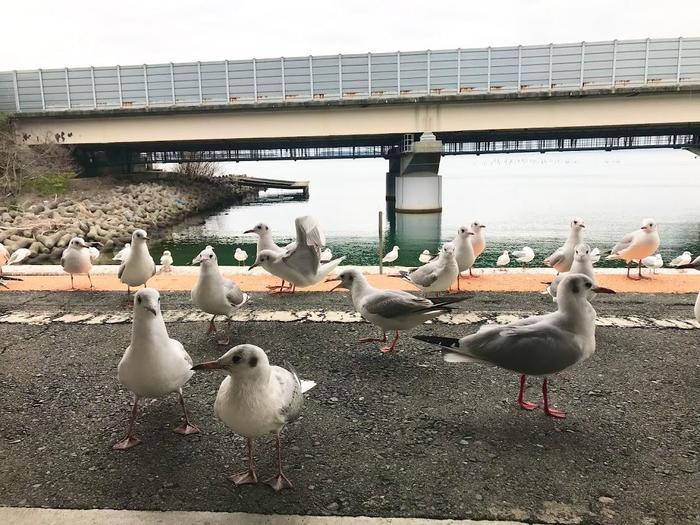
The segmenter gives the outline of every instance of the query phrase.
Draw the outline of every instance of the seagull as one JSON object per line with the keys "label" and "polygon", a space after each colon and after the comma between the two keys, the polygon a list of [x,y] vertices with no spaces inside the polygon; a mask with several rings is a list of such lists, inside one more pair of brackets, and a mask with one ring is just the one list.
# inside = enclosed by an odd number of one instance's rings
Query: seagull
{"label": "seagull", "polygon": [[696,319],[700,324],[700,294],[699,292],[694,308],[694,314]]}
{"label": "seagull", "polygon": [[286,368],[270,365],[266,353],[260,348],[250,344],[242,344],[232,348],[217,360],[194,365],[193,370],[203,370],[220,369],[226,371],[228,375],[220,385],[214,405],[215,413],[231,430],[247,439],[248,469],[228,477],[236,485],[258,483],[253,453],[254,438],[275,433],[277,448],[277,475],[265,481],[276,491],[294,487],[282,471],[281,441],[280,434],[285,426],[299,417],[304,401],[303,393],[314,387],[316,383],[312,381],[301,381],[292,366],[286,363]]}
{"label": "seagull", "polygon": [[247,259],[248,257],[248,253],[240,248],[236,248],[235,252],[234,253],[234,259],[239,262],[239,265],[243,264]]}
{"label": "seagull", "polygon": [[515,257],[517,262],[522,263],[523,271],[528,264],[534,259],[535,255],[534,251],[529,246],[525,246],[520,250],[516,250],[512,252],[514,257]]}
{"label": "seagull", "polygon": [[[327,263],[321,264],[320,259],[321,247],[325,246],[325,237],[320,229],[320,225],[316,219],[310,216],[302,216],[295,219],[296,233],[296,242],[293,248],[285,252],[264,249],[258,255],[256,262],[249,267],[249,271],[257,266],[261,266],[270,273],[292,284],[288,292],[294,292],[297,286],[305,287],[313,285],[321,281],[343,261],[345,257],[338,258]],[[280,287],[279,294],[284,290]]]}
{"label": "seagull", "polygon": [[359,342],[387,342],[387,331],[394,330],[395,336],[390,346],[381,347],[380,352],[385,353],[394,351],[398,340],[400,331],[410,329],[438,316],[451,311],[451,304],[467,299],[467,296],[455,296],[433,301],[425,298],[421,298],[407,292],[398,290],[381,290],[370,285],[364,275],[357,269],[345,269],[335,278],[326,281],[341,281],[331,291],[341,287],[350,290],[353,304],[356,311],[361,314],[364,319],[382,329],[384,338],[362,338]]}
{"label": "seagull", "polygon": [[557,418],[567,417],[565,413],[549,406],[547,376],[560,372],[590,357],[595,352],[595,323],[596,313],[588,300],[592,293],[615,293],[609,289],[595,286],[589,277],[579,274],[567,274],[558,287],[558,311],[516,321],[505,326],[493,325],[484,325],[475,333],[459,339],[429,336],[415,336],[416,339],[443,347],[443,357],[446,362],[477,362],[501,367],[521,374],[517,401],[521,408],[529,411],[538,408],[536,404],[525,401],[524,396],[527,375],[544,376],[542,388],[545,414]]}
{"label": "seagull", "polygon": [[601,257],[601,253],[600,249],[596,247],[595,249],[594,247],[590,253],[591,263],[595,265],[596,264],[598,263]]}
{"label": "seagull", "polygon": [[508,251],[504,251],[498,258],[496,262],[497,267],[505,271],[506,270],[505,266],[507,266],[510,262],[509,252]]}
{"label": "seagull", "polygon": [[[200,270],[198,279],[191,293],[191,299],[194,305],[203,311],[212,315],[207,333],[216,332],[215,319],[217,315],[223,315],[227,317],[227,327],[230,334],[230,317],[237,309],[247,302],[249,296],[241,291],[237,284],[224,278],[221,274],[218,265],[217,258],[213,250],[205,249],[199,254]],[[231,336],[227,334],[226,339],[220,339],[218,343],[224,345],[228,344]]]}
{"label": "seagull", "polygon": [[657,254],[646,257],[642,259],[642,265],[650,269],[652,273],[656,274],[656,269],[663,268],[663,260],[661,254],[657,252]]}
{"label": "seagull", "polygon": [[693,261],[688,264],[684,264],[679,266],[678,268],[680,269],[684,269],[693,268],[697,270],[700,270],[700,256],[697,256]]}
{"label": "seagull", "polygon": [[61,259],[61,265],[64,271],[70,274],[71,282],[71,289],[74,290],[74,274],[87,274],[90,284],[90,289],[94,289],[90,274],[94,262],[92,250],[96,250],[96,248],[89,247],[81,237],[75,237],[70,240],[68,247],[63,252]]}
{"label": "seagull", "polygon": [[205,252],[212,251],[213,251],[213,247],[210,245],[206,245],[206,247],[194,258],[192,260],[190,264],[195,265],[199,264],[201,261],[201,259]]}
{"label": "seagull", "polygon": [[437,258],[418,268],[408,272],[404,271],[400,271],[400,276],[405,280],[412,283],[419,288],[425,293],[430,292],[440,292],[447,291],[457,278],[459,274],[459,268],[455,258],[455,248],[453,244],[448,242],[444,244]]}
{"label": "seagull", "polygon": [[421,252],[421,253],[418,258],[420,263],[424,264],[430,262],[434,257],[432,253],[428,250],[426,249]]}
{"label": "seagull", "polygon": [[457,262],[459,273],[457,279],[457,290],[460,291],[460,279],[462,276],[462,272],[469,270],[470,272],[476,258],[471,241],[471,237],[475,234],[463,225],[458,229],[456,237],[452,241],[452,243],[455,247],[455,258]]}
{"label": "seagull", "polygon": [[[296,242],[291,243],[285,247],[281,247],[276,244],[272,238],[272,232],[268,225],[264,223],[259,223],[254,228],[244,231],[244,234],[248,234],[252,233],[258,235],[258,239],[256,249],[256,260],[254,264],[259,264],[259,255],[263,250],[272,251],[276,253],[285,254],[289,250],[296,248]],[[284,279],[279,286],[270,286],[269,289],[277,289],[278,292],[281,292],[288,288],[291,289],[291,284],[287,287]]]}
{"label": "seagull", "polygon": [[17,265],[21,263],[27,259],[31,256],[31,250],[24,248],[20,248],[13,252],[7,261],[7,265]]}
{"label": "seagull", "polygon": [[485,232],[486,226],[482,224],[478,221],[474,221],[471,225],[470,228],[474,235],[474,236],[470,238],[474,251],[476,259],[482,254],[485,248]]}
{"label": "seagull", "polygon": [[393,246],[392,250],[387,253],[382,259],[382,263],[390,264],[395,262],[398,258],[399,254],[399,247],[397,246]]}
{"label": "seagull", "polygon": [[558,273],[570,271],[573,261],[575,247],[583,242],[583,230],[585,226],[583,219],[579,218],[573,218],[570,224],[570,232],[565,244],[556,250],[544,260],[544,264],[554,268]]}
{"label": "seagull", "polygon": [[[608,260],[613,260],[624,259],[627,264],[627,277],[630,278],[630,269],[632,260],[636,260],[640,261],[644,258],[655,253],[659,247],[660,239],[658,234],[656,222],[652,219],[644,219],[641,228],[625,235],[613,248],[610,255],[605,258]],[[641,271],[642,264],[640,262],[639,267],[639,279],[643,278]]]}
{"label": "seagull", "polygon": [[192,375],[192,360],[180,342],[169,337],[160,309],[160,295],[155,289],[143,288],[134,295],[133,326],[131,340],[118,366],[118,381],[134,395],[133,408],[126,436],[111,448],[118,450],[126,450],[140,444],[141,440],[134,436],[133,429],[138,410],[138,401],[143,398],[160,398],[172,393],[177,393],[186,421],[173,431],[186,436],[200,431],[190,421],[182,390]]}
{"label": "seagull", "polygon": [[156,266],[149,252],[148,247],[146,242],[148,238],[146,231],[137,228],[132,235],[131,248],[128,257],[122,262],[118,271],[118,277],[121,282],[127,285],[127,295],[130,295],[130,288],[141,285],[145,288],[147,282],[156,272]]}
{"label": "seagull", "polygon": [[3,272],[2,268],[8,261],[10,256],[8,251],[6,247],[0,242],[0,274],[1,276]]}
{"label": "seagull", "polygon": [[90,261],[94,264],[97,260],[99,257],[100,253],[99,249],[93,246],[89,246],[88,249],[90,256]]}
{"label": "seagull", "polygon": [[[559,286],[566,275],[571,274],[583,274],[590,278],[594,285],[597,286],[597,282],[592,262],[590,256],[590,249],[589,245],[583,243],[576,246],[574,256],[574,261],[572,264],[570,272],[564,272],[557,275],[553,282],[547,288],[547,292],[551,295],[553,302],[557,302],[557,291]],[[591,299],[595,296],[592,294]]]}
{"label": "seagull", "polygon": [[332,251],[328,248],[326,248],[321,252],[320,257],[320,262],[322,263],[326,263],[331,261],[332,259]]}
{"label": "seagull", "polygon": [[173,260],[171,252],[169,250],[165,250],[162,255],[160,259],[160,263],[162,266],[161,271],[168,273],[172,272],[172,268]]}
{"label": "seagull", "polygon": [[128,259],[129,254],[131,250],[131,243],[126,243],[123,248],[114,255],[113,260],[122,261],[122,262]]}
{"label": "seagull", "polygon": [[677,257],[670,261],[669,266],[676,267],[683,265],[689,264],[692,259],[692,254],[688,251],[684,251],[681,255]]}

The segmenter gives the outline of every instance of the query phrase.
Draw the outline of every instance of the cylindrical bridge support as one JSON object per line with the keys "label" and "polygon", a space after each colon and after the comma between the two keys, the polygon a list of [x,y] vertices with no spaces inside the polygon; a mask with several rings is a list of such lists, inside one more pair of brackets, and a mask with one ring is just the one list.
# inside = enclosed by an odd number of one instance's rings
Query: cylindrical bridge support
{"label": "cylindrical bridge support", "polygon": [[396,213],[438,213],[442,211],[442,181],[438,173],[442,149],[442,142],[437,140],[432,133],[424,133],[419,141],[412,144],[409,150],[400,155],[400,164],[399,177],[395,178]]}
{"label": "cylindrical bridge support", "polygon": [[389,171],[386,172],[386,201],[396,201],[396,181],[400,172],[400,156],[397,154],[389,157]]}

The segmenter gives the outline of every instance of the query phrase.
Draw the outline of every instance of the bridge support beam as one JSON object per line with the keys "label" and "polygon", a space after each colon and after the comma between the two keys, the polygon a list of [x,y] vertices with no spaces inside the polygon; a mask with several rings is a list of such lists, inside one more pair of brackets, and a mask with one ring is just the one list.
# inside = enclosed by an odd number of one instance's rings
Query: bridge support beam
{"label": "bridge support beam", "polygon": [[386,201],[396,201],[396,180],[400,173],[400,166],[401,158],[399,154],[389,156],[389,171],[386,172]]}
{"label": "bridge support beam", "polygon": [[442,211],[442,182],[438,172],[442,149],[442,142],[437,140],[432,133],[428,132],[422,135],[420,140],[412,145],[410,150],[400,155],[400,168],[399,177],[395,178],[396,213],[438,213]]}

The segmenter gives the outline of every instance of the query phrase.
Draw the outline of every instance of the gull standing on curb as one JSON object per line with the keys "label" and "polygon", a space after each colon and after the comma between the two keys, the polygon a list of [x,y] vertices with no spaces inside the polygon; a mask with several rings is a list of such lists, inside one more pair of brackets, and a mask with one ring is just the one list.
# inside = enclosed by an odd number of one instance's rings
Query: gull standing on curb
{"label": "gull standing on curb", "polygon": [[405,280],[415,285],[425,293],[432,292],[443,292],[448,290],[458,277],[459,273],[459,269],[455,257],[455,248],[453,244],[449,242],[444,244],[437,258],[418,268],[410,271],[401,271],[400,276]]}
{"label": "gull standing on curb", "polygon": [[[596,287],[598,282],[595,277],[595,273],[590,256],[590,249],[589,245],[583,243],[576,246],[575,251],[574,260],[570,272],[565,272],[556,276],[552,283],[548,284],[547,291],[551,296],[554,302],[557,302],[557,289],[566,275],[571,274],[582,274],[588,276]],[[595,294],[591,294],[590,300],[594,298]]]}
{"label": "gull standing on curb", "polygon": [[[474,251],[475,259],[479,257],[483,252],[485,248],[486,244],[485,235],[486,226],[482,224],[478,221],[474,221],[470,227],[474,235],[470,239]],[[472,268],[470,268],[469,272],[471,277],[473,277]]]}
{"label": "gull standing on curb", "polygon": [[651,270],[651,273],[656,274],[656,270],[663,267],[663,260],[661,254],[657,252],[657,254],[646,257],[642,259],[642,265]]}
{"label": "gull standing on curb", "polygon": [[692,259],[692,254],[688,251],[684,251],[681,255],[677,257],[670,261],[669,266],[675,267],[677,268],[683,265],[686,265],[690,263]]}
{"label": "gull standing on curb", "polygon": [[162,255],[160,259],[161,268],[161,272],[168,273],[172,272],[172,268],[173,260],[171,252],[169,250],[165,250]]}
{"label": "gull standing on curb", "polygon": [[575,247],[583,242],[583,230],[585,226],[583,219],[579,218],[573,218],[570,224],[570,232],[565,244],[553,252],[551,255],[544,259],[544,264],[553,268],[559,273],[569,271],[573,263],[574,253]]}
{"label": "gull standing on curb", "polygon": [[455,247],[455,258],[457,262],[459,273],[457,279],[457,290],[460,291],[460,281],[463,272],[469,270],[470,272],[476,258],[471,241],[471,237],[475,234],[463,225],[458,230],[456,235],[452,242]]}
{"label": "gull standing on curb", "polygon": [[[259,253],[256,262],[249,267],[249,271],[257,266],[261,266],[267,271],[283,280],[291,283],[291,288],[287,291],[294,292],[297,286],[304,287],[311,286],[321,281],[346,258],[342,257],[320,265],[320,257],[321,249],[325,244],[325,237],[322,232],[318,220],[310,216],[302,216],[295,220],[297,238],[294,247],[282,253],[266,249]],[[284,291],[280,288],[279,293]]]}
{"label": "gull standing on curb", "polygon": [[517,401],[520,407],[530,412],[539,406],[524,399],[527,375],[544,376],[542,387],[545,415],[557,418],[567,417],[565,413],[549,406],[547,376],[563,371],[593,355],[595,348],[595,323],[596,313],[588,300],[591,293],[615,293],[611,290],[595,286],[589,277],[579,274],[567,274],[559,286],[558,311],[544,315],[529,317],[504,326],[484,325],[476,333],[460,339],[417,335],[416,339],[443,347],[443,357],[446,362],[475,362],[497,366],[521,374]]}
{"label": "gull standing on curb", "polygon": [[75,237],[70,240],[68,247],[63,252],[61,259],[61,265],[64,271],[70,274],[71,284],[71,290],[75,290],[74,283],[74,274],[87,274],[90,284],[90,289],[94,289],[90,274],[92,267],[93,259],[91,249],[81,237]]}
{"label": "gull standing on curb", "polygon": [[534,251],[529,246],[525,246],[520,250],[516,250],[512,252],[513,256],[516,258],[516,262],[522,263],[523,272],[528,264],[534,260],[535,255]]}
{"label": "gull standing on curb", "polygon": [[234,253],[234,259],[241,265],[246,261],[248,257],[248,253],[240,248],[237,247]]}
{"label": "gull standing on curb", "polygon": [[625,259],[627,267],[627,277],[633,279],[630,275],[631,262],[635,260],[639,261],[638,279],[642,279],[642,267],[641,260],[645,257],[652,255],[656,252],[660,244],[660,239],[658,234],[656,222],[652,219],[645,219],[642,224],[641,228],[625,235],[622,240],[617,243],[606,258],[608,260],[614,260]]}
{"label": "gull standing on curb", "polygon": [[[282,254],[286,253],[288,250],[296,247],[296,242],[291,243],[285,247],[281,247],[276,244],[272,237],[272,232],[268,225],[264,223],[259,223],[253,228],[242,232],[245,234],[256,234],[258,237],[256,248],[256,259],[253,264],[259,264],[259,255],[264,250]],[[291,289],[291,283],[287,288],[285,279],[281,283],[279,286],[269,286],[268,288],[272,290],[277,289],[278,293],[288,288]]]}
{"label": "gull standing on curb", "polygon": [[269,434],[276,434],[278,474],[265,481],[276,491],[294,488],[283,472],[280,434],[286,425],[299,417],[304,401],[303,393],[317,385],[312,381],[301,381],[293,367],[287,363],[285,368],[270,365],[266,354],[261,348],[247,343],[232,348],[217,360],[196,365],[191,369],[198,370],[222,369],[228,374],[219,387],[214,406],[215,413],[231,430],[247,439],[248,459],[248,469],[228,477],[235,485],[239,485],[258,482],[253,452],[254,439]]}
{"label": "gull standing on curb", "polygon": [[510,258],[509,253],[508,251],[504,251],[498,258],[496,262],[496,266],[500,269],[504,271],[506,270],[506,265],[507,267],[510,263]]}
{"label": "gull standing on curb", "polygon": [[382,263],[391,264],[395,262],[398,258],[399,254],[399,246],[393,246],[392,250],[387,253],[382,259]]}
{"label": "gull standing on curb", "polygon": [[335,278],[327,281],[341,281],[331,291],[341,287],[350,290],[353,304],[356,311],[361,314],[364,319],[382,329],[384,338],[363,338],[358,342],[387,342],[387,331],[394,330],[396,335],[390,345],[381,348],[380,352],[385,353],[394,351],[398,340],[400,331],[410,329],[438,316],[452,311],[451,304],[467,299],[467,296],[453,296],[433,301],[399,290],[381,290],[370,285],[364,275],[357,269],[345,269]]}
{"label": "gull standing on curb", "polygon": [[160,296],[156,290],[145,288],[135,293],[131,344],[127,348],[118,366],[118,381],[135,395],[127,435],[111,448],[118,450],[126,450],[141,443],[141,440],[134,436],[133,427],[138,411],[138,403],[141,398],[160,398],[172,393],[177,393],[186,421],[173,431],[182,435],[187,435],[199,432],[198,428],[191,424],[183,395],[182,388],[193,374],[191,370],[192,360],[180,342],[169,337],[160,309]]}
{"label": "gull standing on curb", "polygon": [[200,267],[198,279],[191,293],[191,299],[194,305],[206,313],[212,314],[207,333],[216,333],[215,319],[217,315],[223,315],[227,317],[227,335],[225,339],[218,339],[218,344],[226,345],[230,342],[231,323],[230,316],[248,300],[248,294],[242,292],[236,283],[226,279],[222,276],[218,266],[217,258],[213,250],[205,249],[198,256]]}
{"label": "gull standing on curb", "polygon": [[425,249],[420,254],[418,259],[420,263],[425,264],[431,261],[434,257],[429,250]]}
{"label": "gull standing on curb", "polygon": [[677,268],[681,269],[685,269],[694,268],[692,269],[700,270],[700,256],[697,256],[691,263],[681,265]]}
{"label": "gull standing on curb", "polygon": [[131,249],[127,258],[123,260],[118,271],[118,277],[122,283],[127,284],[127,295],[130,295],[130,288],[142,285],[146,287],[147,282],[156,272],[156,266],[149,252],[148,247],[146,242],[148,238],[145,230],[138,229],[133,232],[132,236]]}

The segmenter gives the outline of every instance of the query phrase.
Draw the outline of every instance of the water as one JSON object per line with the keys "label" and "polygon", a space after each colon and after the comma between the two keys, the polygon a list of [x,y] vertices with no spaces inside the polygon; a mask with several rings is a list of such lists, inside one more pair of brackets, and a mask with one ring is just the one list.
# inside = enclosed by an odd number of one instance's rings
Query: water
{"label": "water", "polygon": [[[594,247],[609,249],[624,234],[639,227],[643,218],[652,217],[657,221],[662,241],[660,251],[666,263],[684,250],[700,254],[700,159],[685,151],[645,151],[567,153],[448,157],[443,158],[440,170],[443,180],[443,213],[426,216],[386,213],[384,186],[388,163],[383,160],[324,161],[249,163],[223,166],[229,172],[245,171],[251,176],[310,180],[310,201],[279,201],[279,194],[268,193],[269,201],[230,208],[208,217],[203,225],[175,228],[168,237],[152,248],[158,258],[163,249],[171,249],[176,265],[188,262],[208,243],[215,247],[221,264],[234,265],[233,250],[239,246],[249,253],[251,262],[255,255],[255,236],[241,234],[262,220],[270,226],[278,243],[290,242],[294,235],[294,217],[310,213],[320,219],[334,256],[346,255],[348,264],[377,264],[378,210],[385,210],[385,253],[395,244],[400,246],[399,265],[417,265],[417,255],[424,249],[436,250],[442,242],[452,239],[458,227],[478,220],[487,225],[487,249],[475,266],[493,266],[500,252],[528,245],[536,252],[535,265],[565,241],[571,217],[582,216],[586,224],[586,241]],[[600,266],[621,266],[617,262]]]}

